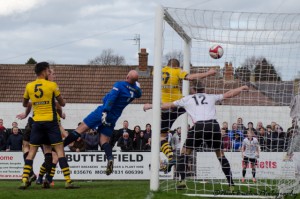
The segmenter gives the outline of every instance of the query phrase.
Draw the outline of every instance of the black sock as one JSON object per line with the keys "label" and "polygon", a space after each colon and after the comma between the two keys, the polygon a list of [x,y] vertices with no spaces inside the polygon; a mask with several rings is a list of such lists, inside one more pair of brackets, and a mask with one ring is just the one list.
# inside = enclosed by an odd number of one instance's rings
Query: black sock
{"label": "black sock", "polygon": [[245,176],[246,172],[246,168],[243,168],[242,173],[243,179]]}
{"label": "black sock", "polygon": [[25,162],[27,155],[28,157],[29,152],[27,152],[23,154],[23,156],[24,162]]}
{"label": "black sock", "polygon": [[233,178],[232,180],[232,175],[230,165],[226,157],[224,156],[220,157],[218,159],[221,164],[223,172],[225,175],[230,186],[233,185],[234,185]]}
{"label": "black sock", "polygon": [[45,156],[45,164],[46,174],[50,174],[51,173],[52,165],[52,153],[46,153]]}
{"label": "black sock", "polygon": [[182,155],[181,154],[178,158],[178,161],[176,166],[177,170],[177,173],[181,176],[181,180],[185,180],[186,175],[186,171],[185,170],[186,166],[184,165],[186,165],[188,160],[188,156]]}
{"label": "black sock", "polygon": [[254,179],[256,174],[256,169],[254,168],[252,168],[252,173]]}
{"label": "black sock", "polygon": [[80,137],[82,136],[77,132],[75,130],[70,133],[68,135],[64,140],[64,146],[66,146],[75,141]]}
{"label": "black sock", "polygon": [[101,147],[105,152],[106,156],[108,160],[113,160],[112,151],[111,145],[108,143],[104,143]]}

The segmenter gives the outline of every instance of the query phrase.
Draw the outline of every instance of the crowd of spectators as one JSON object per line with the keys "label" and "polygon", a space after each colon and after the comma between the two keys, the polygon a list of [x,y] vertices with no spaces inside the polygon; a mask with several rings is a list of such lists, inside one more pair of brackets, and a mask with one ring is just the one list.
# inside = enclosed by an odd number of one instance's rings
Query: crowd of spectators
{"label": "crowd of spectators", "polygon": [[242,118],[238,118],[236,123],[233,123],[231,129],[228,128],[228,123],[224,121],[221,128],[222,134],[223,146],[225,151],[240,151],[241,149],[243,139],[246,137],[248,129],[253,133],[253,137],[257,138],[259,142],[261,151],[266,152],[282,152],[287,151],[289,145],[294,135],[296,135],[298,130],[297,121],[293,119],[291,126],[285,132],[280,125],[275,122],[271,122],[271,124],[264,125],[262,122],[258,122],[255,128],[252,122],[248,122],[246,127],[244,126]]}
{"label": "crowd of spectators", "polygon": [[[291,139],[297,132],[298,128],[296,120],[292,120],[291,126],[285,132],[280,125],[275,122],[265,125],[261,122],[257,122],[256,127],[254,125],[251,121],[247,123],[247,127],[245,126],[242,118],[238,118],[236,123],[233,123],[230,129],[228,122],[224,121],[221,126],[222,139],[224,151],[240,151],[241,149],[243,139],[246,137],[248,129],[253,132],[253,136],[257,138],[259,142],[261,151],[266,152],[280,152],[287,151]],[[127,151],[151,151],[151,138],[152,134],[151,125],[147,123],[143,131],[139,125],[134,126],[133,131],[129,127],[129,122],[125,120],[121,129],[115,129],[111,137],[110,144],[114,150]],[[18,123],[13,121],[11,128],[5,128],[3,125],[3,119],[0,119],[0,151],[22,151],[22,130],[18,128]],[[91,151],[97,151],[102,149],[99,143],[99,135],[95,129],[92,129],[87,132],[83,133],[82,136],[65,148],[68,151],[78,152]],[[168,139],[175,155],[178,155],[180,151],[181,133],[181,128],[179,126],[168,134]],[[206,146],[202,146],[200,151],[211,151]]]}

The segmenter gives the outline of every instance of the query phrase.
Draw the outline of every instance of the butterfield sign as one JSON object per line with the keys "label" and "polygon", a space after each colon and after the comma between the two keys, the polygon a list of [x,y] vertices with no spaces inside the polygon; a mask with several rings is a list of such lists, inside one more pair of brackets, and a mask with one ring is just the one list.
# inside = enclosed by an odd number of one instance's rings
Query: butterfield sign
{"label": "butterfield sign", "polygon": [[[150,179],[151,159],[151,152],[113,152],[114,160],[114,169],[113,174],[107,176],[105,173],[107,162],[106,157],[104,152],[66,152],[66,156],[71,172],[71,179],[90,180],[100,180],[107,179],[111,180],[118,179],[122,179],[126,180],[131,179]],[[0,154],[0,179],[21,179],[24,164],[23,155],[21,152],[5,152]],[[44,157],[42,153],[38,152],[34,161],[33,169],[36,174],[38,174],[40,166],[44,162]],[[57,165],[56,173],[54,179],[64,179],[62,172],[59,167],[59,165]],[[173,174],[165,174],[162,172],[160,172],[160,178],[163,179],[172,178]]]}

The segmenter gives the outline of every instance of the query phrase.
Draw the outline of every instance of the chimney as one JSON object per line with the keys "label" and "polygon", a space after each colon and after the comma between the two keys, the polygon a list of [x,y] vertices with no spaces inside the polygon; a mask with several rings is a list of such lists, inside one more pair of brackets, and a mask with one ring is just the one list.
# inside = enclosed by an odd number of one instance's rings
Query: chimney
{"label": "chimney", "polygon": [[254,83],[255,81],[255,75],[254,71],[251,71],[250,76],[250,82]]}
{"label": "chimney", "polygon": [[138,67],[140,71],[146,71],[148,67],[148,53],[147,53],[145,48],[141,48],[141,50],[139,54],[138,52],[139,56],[139,64],[138,62],[139,66]]}
{"label": "chimney", "polygon": [[294,96],[299,95],[300,93],[300,78],[299,77],[295,79],[293,84],[293,88]]}
{"label": "chimney", "polygon": [[231,61],[228,65],[228,62],[225,62],[224,78],[225,81],[232,81],[234,78],[233,73],[233,69]]}

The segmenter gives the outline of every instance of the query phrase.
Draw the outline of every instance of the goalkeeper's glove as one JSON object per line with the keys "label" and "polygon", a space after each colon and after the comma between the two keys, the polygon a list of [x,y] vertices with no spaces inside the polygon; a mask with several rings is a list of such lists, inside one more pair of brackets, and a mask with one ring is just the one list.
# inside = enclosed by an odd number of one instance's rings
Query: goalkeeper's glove
{"label": "goalkeeper's glove", "polygon": [[111,124],[106,121],[107,113],[106,112],[102,112],[102,115],[101,120],[103,125],[106,126],[110,126]]}
{"label": "goalkeeper's glove", "polygon": [[136,81],[136,86],[140,88],[140,83]]}

